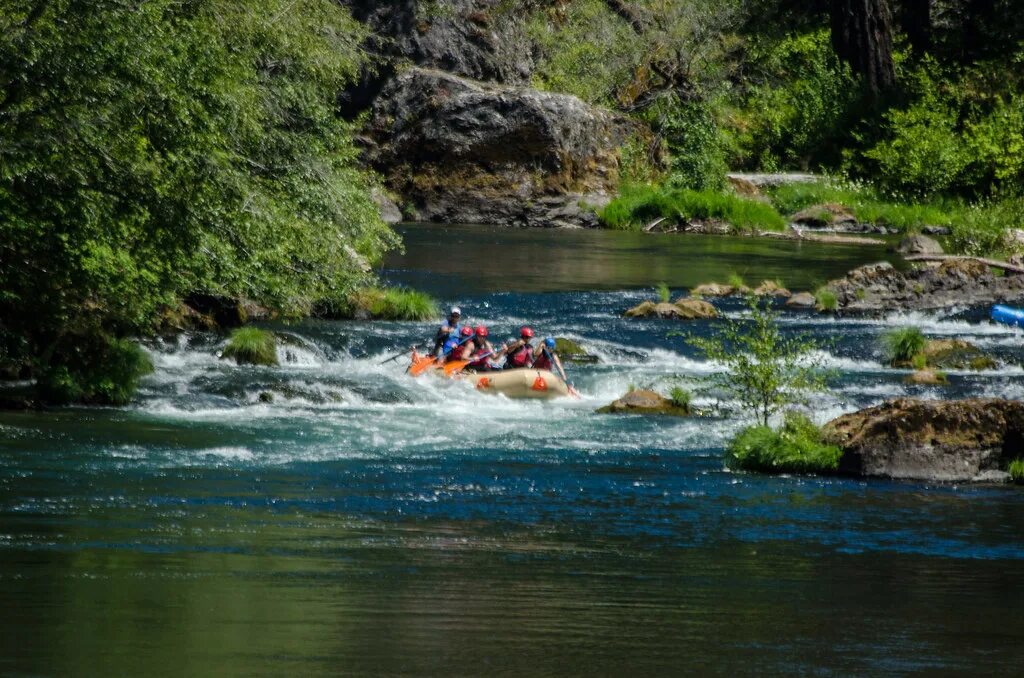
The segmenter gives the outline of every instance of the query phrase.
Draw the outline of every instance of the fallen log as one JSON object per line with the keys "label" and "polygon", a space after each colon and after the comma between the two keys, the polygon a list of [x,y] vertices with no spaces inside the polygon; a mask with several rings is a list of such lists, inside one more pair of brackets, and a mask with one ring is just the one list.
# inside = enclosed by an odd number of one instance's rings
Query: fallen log
{"label": "fallen log", "polygon": [[963,255],[929,255],[921,254],[919,255],[909,255],[904,257],[905,261],[913,262],[920,261],[925,262],[962,261],[975,261],[984,265],[1009,272],[1020,274],[1024,274],[1024,267],[1011,264],[1001,261],[979,257]]}

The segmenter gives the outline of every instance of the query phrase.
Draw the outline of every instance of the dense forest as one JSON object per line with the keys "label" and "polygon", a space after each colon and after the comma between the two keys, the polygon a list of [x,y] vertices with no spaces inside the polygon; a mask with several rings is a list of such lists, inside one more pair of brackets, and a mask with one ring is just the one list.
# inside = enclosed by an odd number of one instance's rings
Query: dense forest
{"label": "dense forest", "polygon": [[[34,379],[45,402],[126,402],[148,359],[133,341],[157,331],[186,298],[251,300],[286,318],[297,317],[373,283],[372,266],[400,243],[381,218],[374,194],[388,182],[385,169],[366,158],[364,133],[375,97],[388,79],[410,68],[472,61],[458,40],[484,42],[480,64],[451,69],[484,80],[570,95],[626,121],[632,131],[616,147],[615,189],[639,198],[619,209],[625,224],[636,209],[675,191],[727,193],[726,170],[812,170],[835,179],[776,200],[790,208],[831,200],[871,207],[908,231],[934,221],[950,226],[955,246],[972,253],[1007,253],[1006,229],[1022,225],[1024,178],[1024,17],[1010,0],[726,0],[714,4],[689,0],[435,0],[375,3],[294,0],[3,0],[0,23],[0,369],[6,378]],[[441,25],[439,56],[405,46],[428,35]],[[519,50],[503,62],[501,44]]]}

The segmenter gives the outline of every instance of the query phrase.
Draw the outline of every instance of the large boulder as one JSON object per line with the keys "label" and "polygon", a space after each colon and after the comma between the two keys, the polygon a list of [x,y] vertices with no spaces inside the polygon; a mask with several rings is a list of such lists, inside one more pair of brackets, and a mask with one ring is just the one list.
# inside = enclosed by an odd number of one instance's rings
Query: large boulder
{"label": "large boulder", "polygon": [[781,286],[777,282],[770,280],[764,280],[753,290],[753,294],[757,296],[767,296],[784,298],[788,298],[792,296],[791,292],[787,289]]}
{"label": "large boulder", "polygon": [[664,318],[688,320],[714,318],[718,316],[717,309],[711,304],[700,299],[686,298],[681,298],[672,303],[646,301],[626,311],[624,315],[631,318]]}
{"label": "large boulder", "polygon": [[692,414],[690,408],[678,406],[671,400],[653,391],[647,390],[632,390],[610,404],[598,409],[597,413],[620,414],[639,414],[685,416]]}
{"label": "large boulder", "polygon": [[618,182],[619,149],[629,136],[642,130],[628,119],[588,105],[572,96],[503,85],[481,83],[436,70],[411,68],[396,77],[382,92],[374,105],[368,128],[372,142],[367,152],[370,163],[384,175],[390,189],[405,198],[419,220],[529,226],[595,226],[597,221],[592,206],[606,201]]}
{"label": "large boulder", "polygon": [[953,307],[978,306],[996,303],[1012,303],[1024,300],[1024,276],[997,276],[985,265],[975,260],[957,259],[944,261],[936,266],[922,266],[902,272],[886,262],[867,265],[853,270],[843,278],[828,282],[828,288],[836,294],[839,310],[846,312],[879,312],[899,310],[929,310]]}
{"label": "large boulder", "polygon": [[699,285],[691,290],[692,297],[724,297],[732,295],[736,292],[736,288],[730,285],[711,282]]}
{"label": "large boulder", "polygon": [[944,251],[940,243],[934,239],[925,235],[918,235],[907,236],[899,244],[896,251],[904,255],[942,255]]}
{"label": "large boulder", "polygon": [[964,369],[979,370],[994,369],[999,366],[996,360],[971,343],[964,340],[955,339],[945,339],[929,340],[922,352],[928,366],[945,369]]}
{"label": "large boulder", "polygon": [[793,295],[784,303],[788,307],[813,309],[816,305],[816,300],[813,294],[809,292],[801,292]]}
{"label": "large boulder", "polygon": [[897,399],[875,407],[844,415],[828,423],[824,428],[826,439],[844,449],[839,471],[856,475],[952,482],[979,480],[1005,480],[1007,467],[1011,461],[1024,456],[1024,402],[994,399],[944,400]]}

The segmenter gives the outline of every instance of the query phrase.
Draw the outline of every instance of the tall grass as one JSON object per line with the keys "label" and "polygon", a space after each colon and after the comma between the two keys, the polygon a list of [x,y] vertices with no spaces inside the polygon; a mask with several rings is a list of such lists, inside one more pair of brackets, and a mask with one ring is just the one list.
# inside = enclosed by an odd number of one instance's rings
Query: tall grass
{"label": "tall grass", "polygon": [[226,347],[220,356],[225,359],[234,359],[237,364],[266,365],[277,365],[276,341],[272,333],[255,327],[247,326],[235,330],[232,334]]}
{"label": "tall grass", "polygon": [[754,426],[744,429],[734,438],[729,447],[727,460],[730,466],[745,470],[774,473],[830,473],[836,471],[842,453],[839,447],[824,442],[819,428],[805,416],[789,411],[781,428],[776,431],[767,426]]}
{"label": "tall grass", "polygon": [[660,302],[665,303],[669,303],[671,296],[671,291],[667,284],[662,282],[657,285],[656,289],[658,296]]}
{"label": "tall grass", "polygon": [[371,286],[354,290],[337,299],[324,300],[317,306],[317,314],[326,317],[342,319],[364,318],[386,320],[426,320],[437,317],[440,312],[434,299],[427,294],[419,291],[400,287],[390,287],[386,288]]}
{"label": "tall grass", "polygon": [[621,195],[600,211],[599,218],[605,227],[620,230],[639,230],[648,224],[660,218],[665,218],[675,225],[691,219],[725,221],[740,230],[768,230],[777,231],[785,228],[786,222],[772,206],[764,203],[710,190],[700,191],[685,189],[671,189],[645,185],[641,186],[624,186]]}
{"label": "tall grass", "polygon": [[1008,472],[1012,481],[1019,484],[1024,484],[1024,459],[1018,458],[1011,461],[1008,468]]}
{"label": "tall grass", "polygon": [[927,342],[926,338],[919,328],[913,327],[893,329],[882,336],[882,343],[887,358],[893,366],[899,364],[914,365],[915,357],[922,354]]}
{"label": "tall grass", "polygon": [[835,293],[827,287],[824,286],[817,289],[814,294],[817,310],[823,312],[833,312],[838,310],[838,299]]}

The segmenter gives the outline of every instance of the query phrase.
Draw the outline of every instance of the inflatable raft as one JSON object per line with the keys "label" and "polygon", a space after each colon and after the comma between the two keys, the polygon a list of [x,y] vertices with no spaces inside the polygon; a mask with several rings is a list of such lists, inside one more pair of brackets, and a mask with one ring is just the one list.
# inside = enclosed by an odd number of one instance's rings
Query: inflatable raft
{"label": "inflatable raft", "polygon": [[523,399],[551,399],[571,395],[569,387],[560,377],[551,371],[527,368],[480,372],[462,371],[447,375],[444,369],[436,366],[432,358],[414,355],[408,372],[413,375],[432,374],[467,381],[483,392],[498,393],[510,398]]}
{"label": "inflatable raft", "polygon": [[1001,305],[994,305],[991,310],[991,317],[993,321],[1013,326],[1024,327],[1024,309],[1019,309]]}

